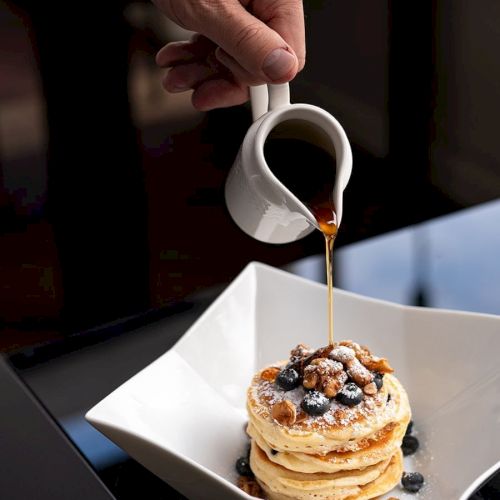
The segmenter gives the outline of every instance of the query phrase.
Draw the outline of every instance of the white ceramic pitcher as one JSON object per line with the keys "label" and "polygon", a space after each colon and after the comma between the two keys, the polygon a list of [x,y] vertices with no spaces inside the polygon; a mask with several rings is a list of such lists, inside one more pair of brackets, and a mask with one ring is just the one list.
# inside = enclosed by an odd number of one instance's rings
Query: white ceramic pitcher
{"label": "white ceramic pitcher", "polygon": [[[342,127],[333,116],[321,108],[306,104],[290,104],[289,84],[263,86],[250,88],[252,110],[254,122],[247,133],[234,164],[231,169],[226,182],[225,191],[226,204],[233,219],[240,228],[255,239],[268,243],[286,243],[300,239],[318,227],[317,221],[311,211],[284,185],[279,181],[267,165],[264,155],[264,144],[271,131],[279,125],[281,137],[305,140],[332,153],[336,159],[337,170],[332,198],[336,210],[337,226],[341,224],[343,192],[350,178],[352,167],[352,155],[350,145]],[[307,175],[307,165],[304,165],[304,179]]]}

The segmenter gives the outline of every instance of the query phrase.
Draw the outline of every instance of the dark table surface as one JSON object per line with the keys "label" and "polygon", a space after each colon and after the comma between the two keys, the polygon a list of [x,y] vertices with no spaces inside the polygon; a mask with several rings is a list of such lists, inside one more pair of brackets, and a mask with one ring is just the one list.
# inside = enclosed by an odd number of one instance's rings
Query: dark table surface
{"label": "dark table surface", "polygon": [[[143,498],[145,490],[150,500],[182,497],[138,464],[83,420],[85,412],[119,385],[171,347],[221,291],[222,287],[209,290],[169,309],[126,320],[51,344],[23,350],[10,356],[8,361],[31,394],[49,414],[88,462],[112,495],[119,500]],[[370,296],[406,304],[500,314],[500,201],[495,201],[342,248],[334,254],[335,281],[336,287]],[[318,255],[290,264],[288,270],[314,280],[324,281],[323,255]],[[473,498],[478,499],[500,499],[499,478],[493,477]],[[15,417],[8,411],[3,416],[4,423]],[[13,493],[5,498],[19,498]]]}

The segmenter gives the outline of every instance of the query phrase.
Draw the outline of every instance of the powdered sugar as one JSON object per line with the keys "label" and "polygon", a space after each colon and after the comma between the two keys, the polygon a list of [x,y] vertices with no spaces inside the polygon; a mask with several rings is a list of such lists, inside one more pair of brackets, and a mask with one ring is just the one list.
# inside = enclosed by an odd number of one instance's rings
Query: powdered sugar
{"label": "powdered sugar", "polygon": [[[380,406],[385,405],[385,398],[379,393],[373,397],[368,396],[359,404],[351,408],[344,405],[335,400],[331,401],[329,410],[324,414],[320,416],[314,416],[306,415],[295,425],[302,426],[313,426],[316,428],[328,428],[334,426],[338,426],[345,427],[355,425],[357,421],[363,418],[376,415],[377,411],[380,412]],[[270,410],[274,404],[284,400],[287,400],[294,404],[298,412],[302,412],[301,404],[307,392],[302,385],[290,391],[282,391],[272,382],[260,380],[258,383],[252,386],[252,396],[261,406],[262,412],[268,414],[270,419]],[[391,408],[385,408],[384,413],[388,410]]]}
{"label": "powdered sugar", "polygon": [[304,372],[316,371],[320,375],[334,374],[343,370],[343,364],[330,359],[324,358],[319,358],[314,360],[310,365],[306,366]]}
{"label": "powdered sugar", "polygon": [[273,382],[261,382],[255,389],[254,387],[256,399],[261,401],[265,400],[267,404],[272,405],[285,399],[290,401],[300,408],[300,404],[304,397],[306,392],[302,385],[290,391],[283,391],[277,388]]}
{"label": "powdered sugar", "polygon": [[354,358],[355,354],[354,350],[346,346],[338,346],[333,349],[329,354],[329,358],[342,363],[346,363]]}

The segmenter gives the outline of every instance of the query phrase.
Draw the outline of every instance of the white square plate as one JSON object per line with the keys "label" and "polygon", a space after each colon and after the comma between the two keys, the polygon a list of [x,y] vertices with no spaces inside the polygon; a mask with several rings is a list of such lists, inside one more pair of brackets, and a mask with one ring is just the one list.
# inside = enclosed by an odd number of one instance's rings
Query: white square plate
{"label": "white square plate", "polygon": [[[235,459],[244,453],[247,442],[243,429],[246,420],[245,401],[246,389],[254,372],[269,363],[286,358],[290,349],[301,341],[317,348],[327,341],[326,287],[255,262],[248,265],[173,348],[118,388],[88,412],[86,418],[97,428],[141,463],[190,499],[226,499],[251,498],[236,487]],[[405,464],[406,470],[419,470],[427,481],[418,498],[442,500],[465,499],[500,463],[500,317],[452,311],[406,307],[335,290],[335,334],[337,339],[352,339],[370,346],[375,353],[388,357],[409,394],[421,449]],[[401,499],[416,498],[397,488],[392,494]]]}

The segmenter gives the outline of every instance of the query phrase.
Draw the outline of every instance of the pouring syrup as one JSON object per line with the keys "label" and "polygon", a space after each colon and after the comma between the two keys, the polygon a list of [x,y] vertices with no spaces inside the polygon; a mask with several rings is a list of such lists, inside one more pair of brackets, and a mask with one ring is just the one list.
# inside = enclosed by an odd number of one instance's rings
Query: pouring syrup
{"label": "pouring syrup", "polygon": [[331,195],[335,178],[336,163],[334,157],[322,148],[309,142],[298,139],[276,138],[270,136],[266,141],[264,148],[264,153],[267,163],[276,177],[308,207],[316,218],[319,229],[324,234],[325,244],[325,253],[326,275],[328,294],[327,310],[328,318],[328,342],[331,346],[334,342],[333,275],[333,248],[338,229],[335,209],[331,200]]}

